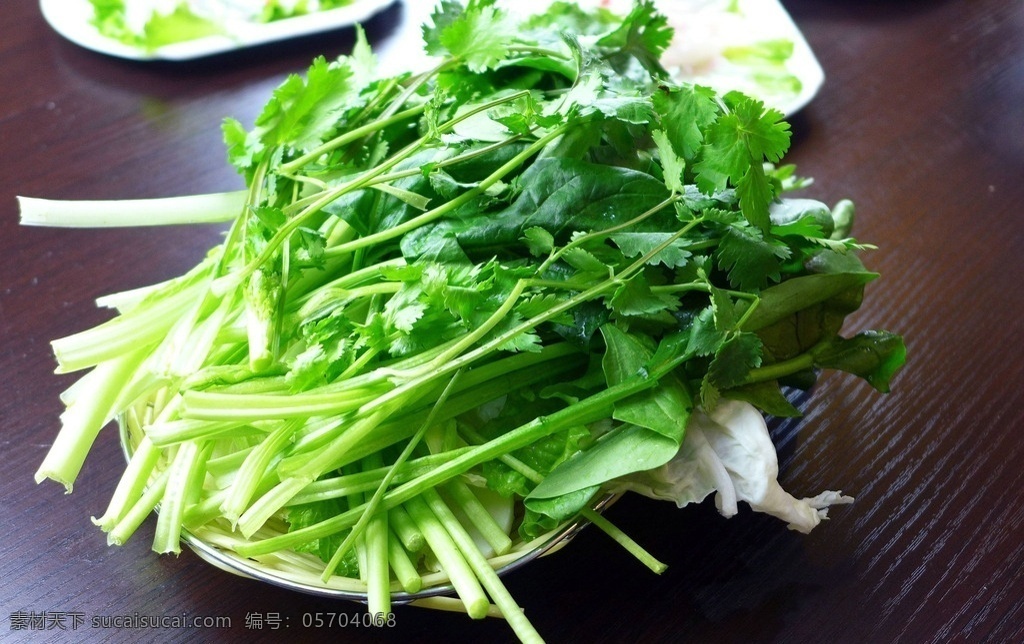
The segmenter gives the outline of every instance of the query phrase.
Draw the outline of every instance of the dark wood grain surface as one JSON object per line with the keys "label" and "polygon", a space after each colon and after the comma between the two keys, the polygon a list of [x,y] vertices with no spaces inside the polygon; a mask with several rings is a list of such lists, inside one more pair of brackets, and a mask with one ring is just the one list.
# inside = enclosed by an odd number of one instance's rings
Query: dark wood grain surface
{"label": "dark wood grain surface", "polygon": [[[857,237],[880,246],[866,261],[882,274],[852,326],[885,328],[906,334],[911,358],[888,397],[846,377],[826,376],[804,402],[805,418],[772,425],[785,486],[799,495],[839,488],[857,498],[809,536],[788,532],[780,522],[746,512],[726,521],[708,504],[684,509],[640,499],[624,499],[609,516],[670,566],[661,577],[648,572],[594,529],[586,531],[569,548],[507,577],[507,584],[541,632],[554,642],[1017,642],[1024,641],[1024,293],[1024,14],[1021,2],[1000,0],[890,2],[787,0],[786,5],[819,57],[828,78],[818,97],[792,119],[795,138],[789,160],[817,181],[811,193],[827,202],[850,196],[858,205]],[[71,381],[54,373],[49,341],[105,319],[94,297],[175,276],[196,262],[221,233],[216,227],[88,231],[19,228],[15,195],[84,198],[149,197],[239,188],[242,182],[224,161],[219,126],[225,115],[249,124],[272,90],[288,72],[304,70],[312,56],[347,52],[353,36],[347,31],[189,64],[136,64],[91,53],[61,39],[46,26],[32,0],[7,0],[0,11],[0,608],[0,640],[250,641],[336,637],[339,641],[506,641],[512,634],[500,621],[472,622],[463,616],[399,607],[393,629],[328,631],[301,626],[303,613],[356,612],[359,606],[280,590],[214,569],[187,551],[176,557],[151,553],[152,519],[126,546],[111,548],[89,518],[102,513],[123,464],[115,431],[102,433],[70,497],[53,482],[37,486],[32,477],[58,428],[59,392]],[[124,629],[14,630],[10,618],[19,611],[53,614],[230,616],[232,627],[216,630],[161,629],[144,633]],[[397,5],[368,24],[369,36],[385,54],[398,55],[416,34],[410,9]],[[287,621],[286,630],[245,628],[246,614],[275,614]]]}

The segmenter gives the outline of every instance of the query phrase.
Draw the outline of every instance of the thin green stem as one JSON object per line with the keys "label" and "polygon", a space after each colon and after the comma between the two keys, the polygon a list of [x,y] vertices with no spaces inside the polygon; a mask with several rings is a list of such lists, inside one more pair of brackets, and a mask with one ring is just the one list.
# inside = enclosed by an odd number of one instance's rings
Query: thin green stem
{"label": "thin green stem", "polygon": [[426,102],[412,107],[393,115],[350,130],[324,143],[310,151],[280,166],[279,172],[284,175],[289,176],[305,165],[330,152],[373,133],[422,114],[426,107]]}
{"label": "thin green stem", "polygon": [[[366,502],[362,516],[328,562],[322,575],[322,579],[326,581],[343,559],[348,550],[369,523],[378,512],[378,507],[383,497],[399,470],[407,461],[416,447],[420,442],[428,429],[433,426],[439,410],[443,407],[462,372],[456,372],[434,404],[429,414],[384,476],[373,493]],[[375,452],[374,460],[379,460],[379,452]]]}
{"label": "thin green stem", "polygon": [[764,366],[751,369],[744,380],[743,385],[776,380],[812,368],[815,363],[813,349],[790,359]]}
{"label": "thin green stem", "polygon": [[[408,593],[417,593],[422,589],[423,580],[405,547],[396,532],[392,530],[389,535],[388,546],[388,560],[395,577],[404,591]],[[388,513],[388,518],[390,526],[391,513]]]}
{"label": "thin green stem", "polygon": [[667,199],[628,221],[597,231],[590,232],[574,239],[551,254],[536,270],[536,275],[543,275],[549,267],[571,249],[576,248],[594,239],[600,239],[611,235],[616,232],[630,228],[659,212],[679,199],[675,194]]}
{"label": "thin green stem", "polygon": [[132,505],[140,499],[160,457],[161,453],[147,436],[143,436],[130,459],[128,465],[117,486],[112,496],[106,511],[99,519],[93,519],[93,523],[106,532],[112,530],[117,523],[122,520]]}
{"label": "thin green stem", "polygon": [[480,551],[473,539],[435,489],[430,489],[424,492],[423,497],[430,508],[448,533],[476,577],[484,587],[520,640],[523,644],[544,642],[542,638],[530,622],[502,582],[496,572]]}
{"label": "thin green stem", "polygon": [[370,246],[402,236],[410,231],[432,222],[455,210],[476,198],[527,160],[567,130],[568,126],[563,125],[543,137],[518,154],[472,188],[440,206],[386,230],[358,238],[325,251],[328,256],[352,252],[359,248]]}
{"label": "thin green stem", "polygon": [[[629,536],[600,513],[590,507],[584,507],[579,514],[588,521],[600,529],[652,571],[659,574],[668,567],[658,560]],[[510,454],[505,454],[499,458],[505,464],[534,484],[542,483],[544,477],[538,472]],[[484,442],[483,436],[468,428],[463,428],[459,430],[468,440],[478,444]]]}
{"label": "thin green stem", "polygon": [[667,569],[667,565],[655,558],[634,540],[600,513],[588,507],[580,512],[581,516],[600,529],[656,574],[660,574]]}
{"label": "thin green stem", "polygon": [[248,455],[237,471],[237,475],[230,486],[228,495],[221,508],[223,515],[233,522],[237,521],[257,491],[260,483],[270,468],[272,463],[292,440],[296,431],[302,427],[302,421],[291,420],[282,423],[278,428],[268,434]]}
{"label": "thin green stem", "polygon": [[399,539],[404,550],[410,553],[417,553],[424,547],[425,543],[423,536],[406,510],[401,506],[397,506],[389,509],[389,525]]}
{"label": "thin green stem", "polygon": [[84,377],[89,379],[87,389],[78,393],[75,404],[68,408],[62,416],[62,427],[35,475],[37,484],[48,478],[63,484],[69,493],[91,447],[102,427],[121,410],[114,409],[119,393],[142,363],[147,353],[144,348],[101,364]]}
{"label": "thin green stem", "polygon": [[458,479],[453,479],[444,485],[443,489],[459,507],[479,533],[493,550],[496,555],[506,554],[512,547],[512,540],[508,534],[495,520],[486,507],[467,484]]}
{"label": "thin green stem", "polygon": [[466,560],[463,552],[453,540],[451,535],[426,500],[417,495],[406,502],[405,507],[424,535],[431,549],[449,578],[456,592],[465,605],[468,615],[474,619],[481,619],[487,615],[490,603],[473,569]]}
{"label": "thin green stem", "polygon": [[[365,527],[367,596],[367,609],[371,616],[384,616],[391,612],[389,549],[390,535],[387,512],[375,512],[375,506],[371,506],[372,495],[367,495],[367,509],[365,516],[369,517]],[[364,466],[371,468],[379,467],[383,462],[381,454],[378,452],[364,459]],[[350,535],[356,532],[354,527]]]}
{"label": "thin green stem", "polygon": [[[660,379],[679,363],[677,358],[663,364],[654,366],[646,376],[638,374],[549,415],[539,417],[484,444],[477,446],[429,472],[392,489],[383,499],[382,506],[388,509],[405,502],[426,490],[436,486],[485,462],[526,446],[543,437],[576,425],[585,424],[610,417],[616,402],[656,386]],[[319,539],[350,527],[358,520],[362,510],[355,508],[322,522],[281,535],[254,542],[239,545],[238,552],[244,556],[255,556],[297,546],[314,539]],[[292,495],[310,482],[287,479],[281,485],[296,487]],[[289,492],[282,490],[281,496]]]}

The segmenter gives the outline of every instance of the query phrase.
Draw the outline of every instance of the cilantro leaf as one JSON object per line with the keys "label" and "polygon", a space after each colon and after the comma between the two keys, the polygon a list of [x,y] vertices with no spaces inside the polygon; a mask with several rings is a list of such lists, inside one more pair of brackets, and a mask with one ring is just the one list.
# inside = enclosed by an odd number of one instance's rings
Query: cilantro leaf
{"label": "cilantro leaf", "polygon": [[790,249],[785,243],[771,236],[767,236],[755,227],[743,225],[734,225],[729,227],[722,239],[717,251],[717,262],[720,269],[727,271],[729,282],[736,288],[746,291],[757,291],[767,286],[769,282],[778,282],[781,276],[782,261],[789,257]]}
{"label": "cilantro leaf", "polygon": [[669,298],[661,296],[653,292],[646,279],[641,273],[616,289],[608,303],[617,314],[625,316],[649,316],[673,308],[675,303]]}
{"label": "cilantro leaf", "polygon": [[[651,252],[672,237],[674,233],[662,232],[622,232],[613,234],[609,237],[619,248],[626,257],[639,257]],[[675,240],[655,255],[647,263],[651,265],[662,264],[670,268],[682,267],[686,265],[692,253],[686,248],[687,242],[681,238]]]}
{"label": "cilantro leaf", "polygon": [[729,111],[718,118],[708,129],[700,159],[695,166],[697,186],[707,194],[724,190],[729,182],[737,189],[743,214],[750,223],[764,231],[770,228],[769,208],[781,187],[763,171],[763,162],[778,162],[788,149],[790,137],[789,126],[777,110],[765,108],[763,102],[731,91],[722,98]]}
{"label": "cilantro leaf", "polygon": [[626,66],[625,58],[630,57],[639,62],[648,73],[655,77],[666,77],[667,73],[661,65],[660,58],[671,42],[674,32],[665,16],[657,12],[655,5],[651,0],[644,0],[638,2],[616,30],[601,38],[597,43],[601,46],[616,50],[617,68],[621,73]]}
{"label": "cilantro leaf", "polygon": [[518,34],[516,22],[505,12],[493,6],[495,0],[469,0],[464,10],[457,9],[458,2],[443,2],[433,17],[433,26],[423,28],[428,52],[432,55],[449,55],[463,62],[470,72],[482,72],[496,67],[508,54],[508,47]]}
{"label": "cilantro leaf", "polygon": [[274,92],[272,97],[255,121],[257,135],[265,147],[272,147],[286,144],[301,150],[308,150],[322,142],[337,126],[337,117],[341,111],[352,106],[359,88],[352,84],[353,72],[347,60],[329,63],[321,56],[315,59],[305,77],[295,74],[289,76]]}
{"label": "cilantro leaf", "polygon": [[662,165],[666,187],[674,194],[680,194],[684,192],[683,175],[685,164],[684,160],[678,155],[664,130],[657,130],[651,135],[658,149],[658,155]]}
{"label": "cilantro leaf", "polygon": [[655,110],[659,115],[661,125],[676,152],[689,162],[695,158],[704,141],[703,130],[718,117],[719,109],[715,100],[716,94],[710,88],[692,85],[684,85],[679,87],[661,87],[653,96]]}

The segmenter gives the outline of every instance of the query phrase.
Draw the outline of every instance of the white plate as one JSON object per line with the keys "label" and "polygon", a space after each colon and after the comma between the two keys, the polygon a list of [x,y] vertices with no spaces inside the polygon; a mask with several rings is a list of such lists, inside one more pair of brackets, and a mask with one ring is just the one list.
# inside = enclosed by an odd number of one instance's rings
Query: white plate
{"label": "white plate", "polygon": [[[677,33],[662,61],[665,66],[679,80],[710,86],[719,91],[739,90],[758,98],[787,115],[793,114],[812,100],[824,82],[824,72],[805,38],[779,0],[655,0],[655,4]],[[800,89],[794,92],[773,91],[756,80],[757,69],[732,62],[725,57],[725,50],[773,40],[789,40],[794,49],[784,65],[784,71],[799,81]],[[554,0],[499,0],[499,5],[516,13],[536,12],[551,4]],[[634,0],[577,0],[577,4],[587,7],[603,6],[619,13],[629,12]]]}
{"label": "white plate", "polygon": [[[659,7],[676,29],[676,35],[662,62],[671,70],[675,66],[677,78],[713,87],[721,92],[736,89],[761,99],[767,104],[780,110],[783,114],[790,115],[807,105],[817,94],[825,80],[824,71],[805,38],[779,0],[655,0]],[[756,69],[726,60],[724,53],[729,47],[741,47],[773,40],[786,40],[792,43],[792,53],[783,65],[784,72],[799,81],[798,91],[775,91],[756,82]],[[735,6],[738,11],[727,11],[729,6]]]}
{"label": "white plate", "polygon": [[[656,4],[678,32],[665,57],[665,64],[672,69],[678,79],[708,85],[720,91],[738,89],[757,97],[789,116],[803,107],[818,93],[824,79],[823,70],[803,35],[778,0],[656,0]],[[91,24],[92,6],[88,0],[39,0],[43,16],[56,31],[69,40],[89,49],[114,56],[139,60],[168,60],[181,61],[350,26],[369,18],[398,0],[358,0],[350,6],[268,23],[241,22],[228,26],[231,36],[213,36],[169,45],[147,52],[102,36]],[[770,91],[754,81],[755,69],[729,61],[724,55],[727,48],[783,38],[793,43],[793,53],[785,63],[785,71],[799,81],[800,91],[780,93]],[[393,44],[402,54],[382,61],[382,67],[422,68],[429,61],[420,48],[403,42]],[[551,4],[551,0],[501,0],[499,4],[516,13],[536,12]],[[406,7],[405,20],[421,22],[430,17],[431,0],[410,0]],[[582,6],[605,6],[618,11],[629,11],[631,0],[578,0]],[[403,25],[402,38],[419,38],[419,29],[417,25]]]}
{"label": "white plate", "polygon": [[44,18],[56,32],[67,39],[87,49],[117,57],[136,60],[161,60],[184,61],[268,43],[286,40],[350,26],[366,20],[397,1],[395,0],[359,0],[348,6],[266,23],[241,21],[225,26],[229,34],[212,36],[160,47],[151,52],[127,45],[101,35],[91,23],[93,12],[92,4],[87,0],[40,0],[40,8]]}

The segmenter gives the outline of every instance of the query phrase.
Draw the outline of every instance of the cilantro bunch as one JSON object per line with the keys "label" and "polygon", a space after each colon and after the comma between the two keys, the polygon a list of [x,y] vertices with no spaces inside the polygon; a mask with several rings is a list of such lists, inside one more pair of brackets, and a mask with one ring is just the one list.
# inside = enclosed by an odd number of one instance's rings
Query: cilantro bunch
{"label": "cilantro bunch", "polygon": [[[250,130],[231,119],[223,127],[231,161],[247,181],[247,191],[143,202],[63,203],[22,199],[24,224],[109,225],[230,220],[225,240],[188,274],[155,286],[104,298],[119,314],[100,326],[52,343],[62,371],[90,370],[65,396],[64,426],[37,474],[71,486],[100,427],[119,416],[135,451],[108,510],[96,522],[121,544],[159,503],[154,550],[177,553],[184,530],[250,558],[291,566],[316,564],[325,584],[346,577],[362,578],[371,613],[388,613],[392,592],[415,592],[441,575],[473,618],[486,615],[492,602],[524,641],[539,638],[493,570],[502,556],[519,556],[579,515],[590,519],[658,572],[665,567],[592,509],[609,490],[633,489],[688,503],[714,491],[733,505],[740,499],[809,531],[839,495],[796,501],[769,474],[775,458],[762,415],[798,415],[783,387],[809,387],[822,368],[851,372],[884,393],[906,354],[901,337],[877,330],[841,337],[842,323],[861,303],[865,285],[876,278],[857,257],[866,246],[849,237],[853,206],[789,197],[810,184],[782,162],[791,134],[780,113],[747,96],[670,82],[658,61],[672,34],[650,2],[641,2],[625,17],[557,2],[545,13],[520,21],[484,0],[442,2],[423,32],[426,50],[440,62],[425,74],[379,77],[362,33],[351,56],[315,63],[277,88]],[[756,475],[729,461],[729,446],[745,441],[765,464]]]}

